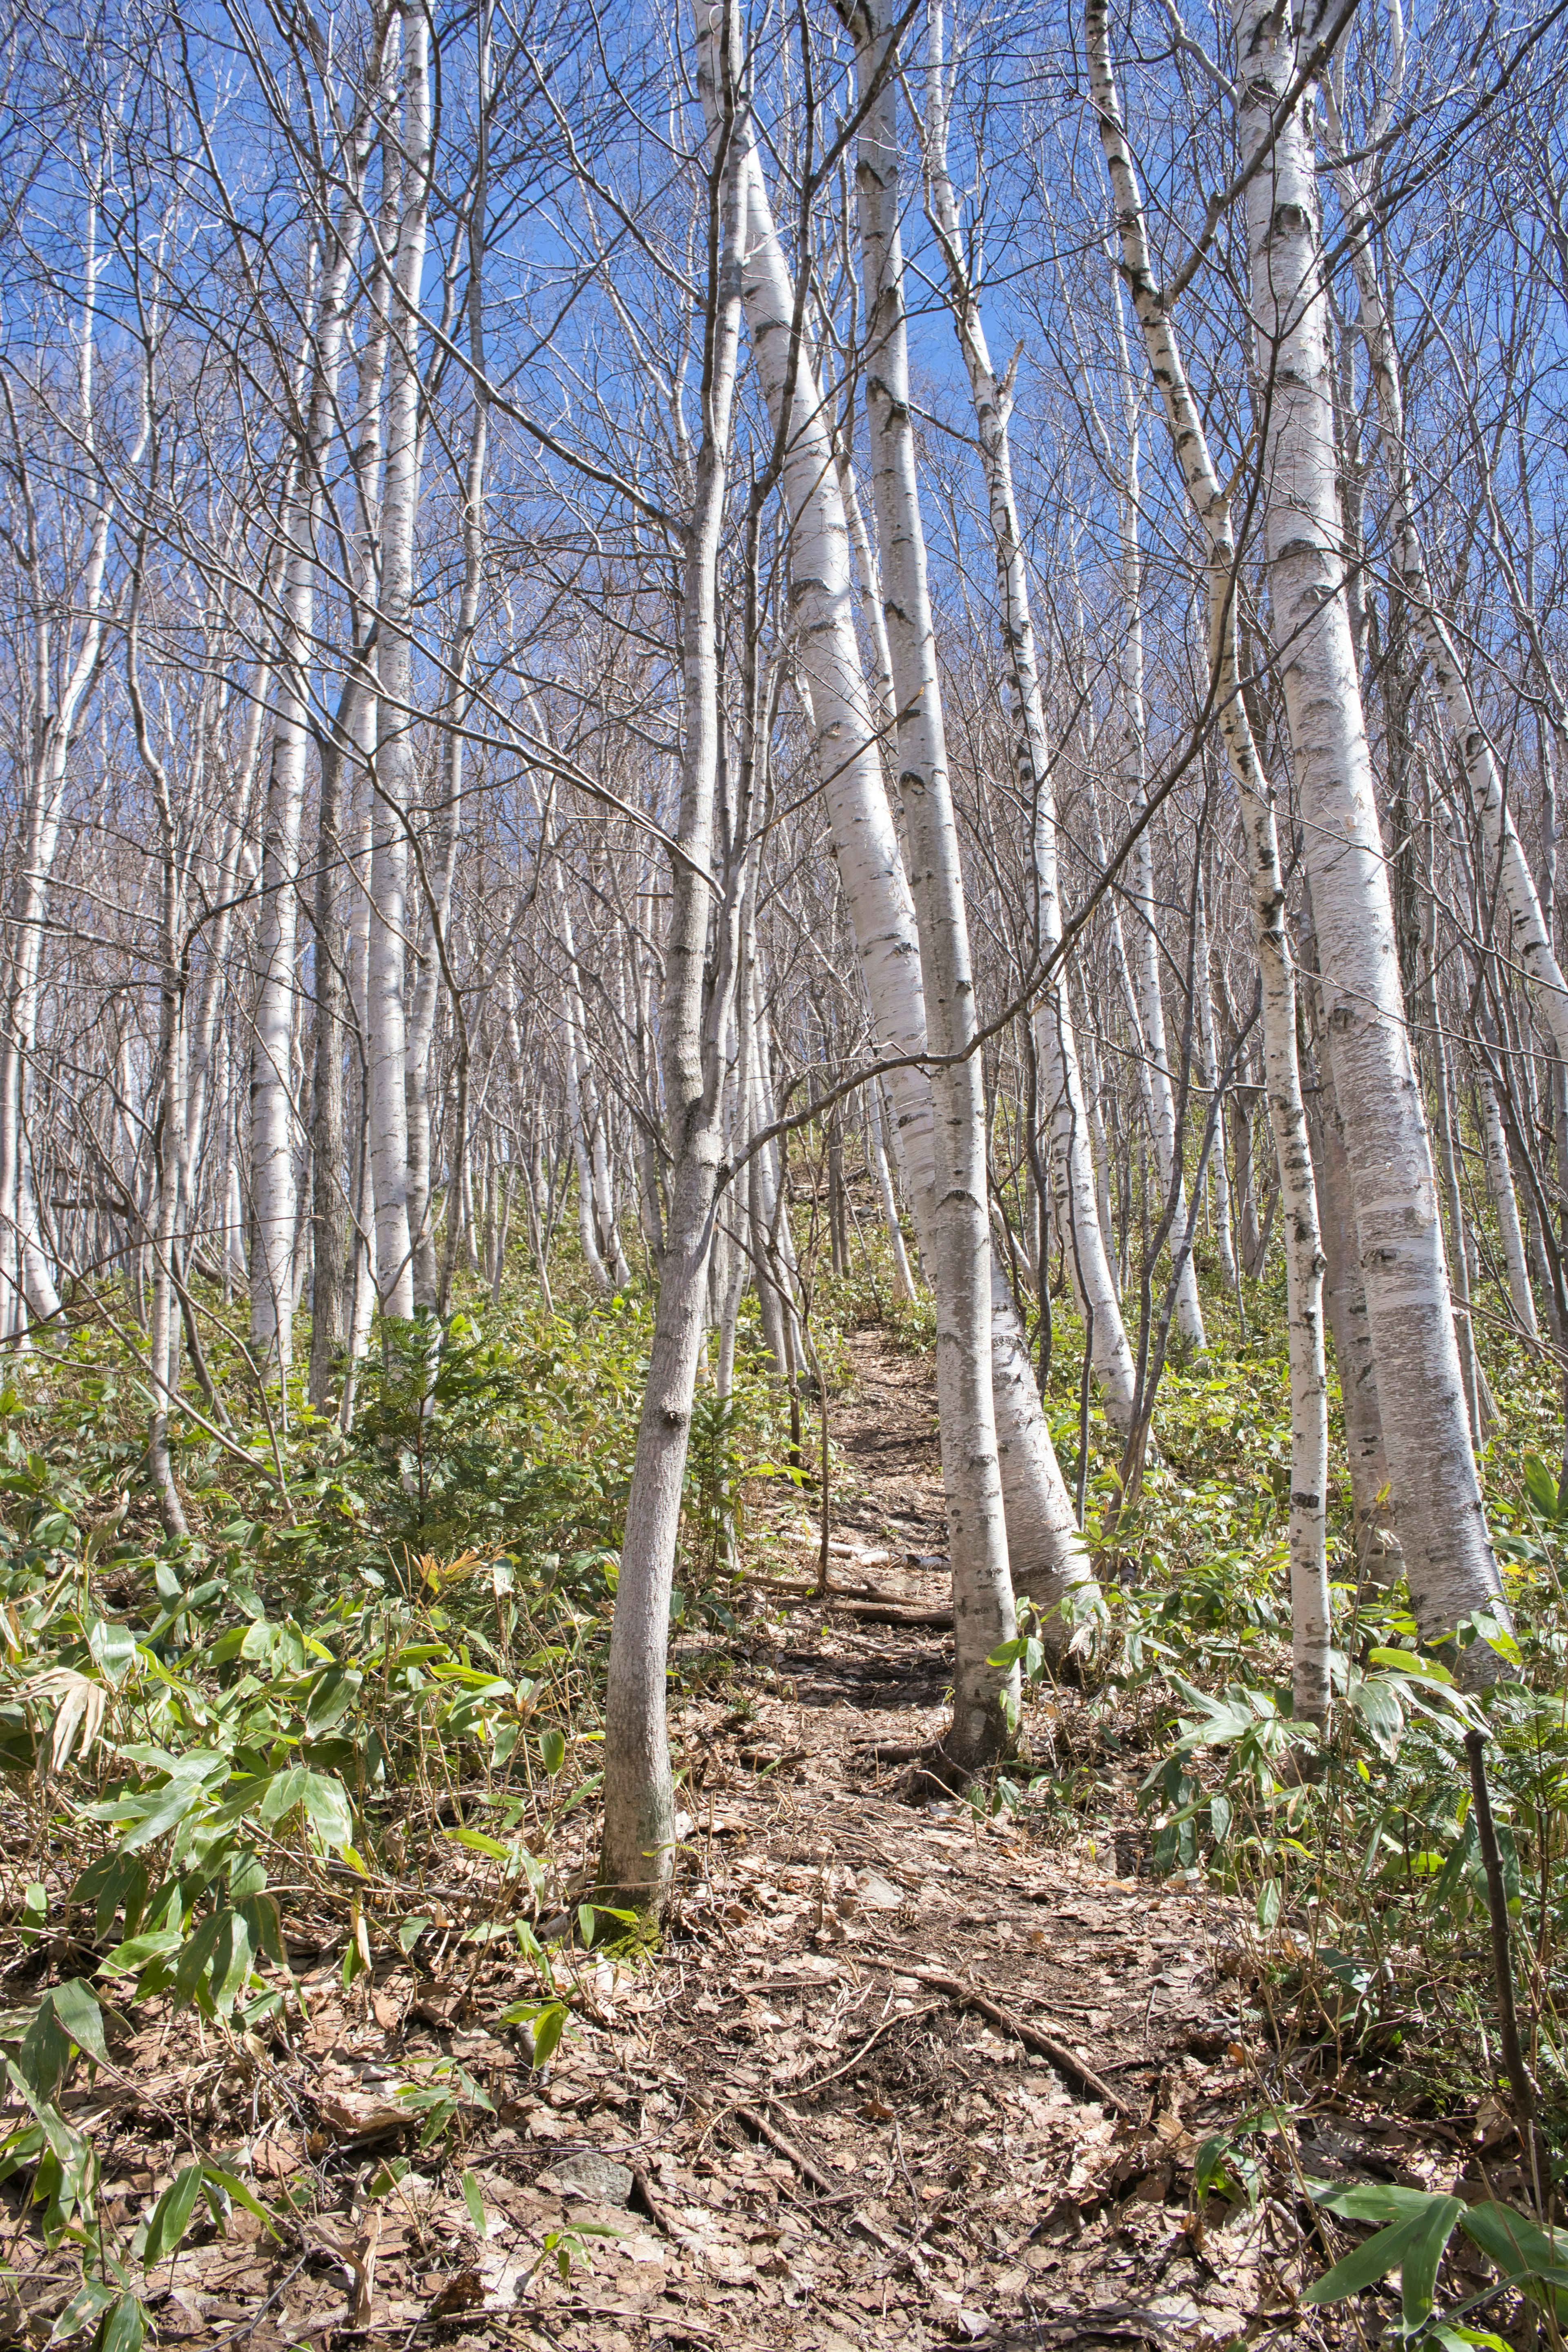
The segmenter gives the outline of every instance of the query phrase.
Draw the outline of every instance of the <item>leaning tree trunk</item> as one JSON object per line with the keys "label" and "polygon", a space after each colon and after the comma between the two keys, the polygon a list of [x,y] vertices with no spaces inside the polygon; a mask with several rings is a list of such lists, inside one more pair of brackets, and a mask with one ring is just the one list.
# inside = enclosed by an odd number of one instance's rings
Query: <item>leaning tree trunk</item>
{"label": "leaning tree trunk", "polygon": [[1327,1404],[1321,1296],[1324,1262],[1298,1056],[1296,982],[1285,918],[1286,895],[1278,844],[1272,786],[1261,761],[1241,688],[1236,609],[1240,565],[1228,499],[1217,477],[1173,321],[1153,277],[1137,175],[1121,118],[1110,47],[1108,0],[1086,0],[1085,23],[1091,89],[1113,194],[1125,275],[1190,500],[1208,543],[1208,651],[1212,697],[1238,799],[1260,972],[1267,1096],[1284,1202],[1292,1428],[1289,1538],[1293,1634],[1293,1696],[1296,1715],[1322,1723],[1330,1706],[1330,1611],[1326,1559]]}
{"label": "leaning tree trunk", "polygon": [[863,116],[855,170],[867,311],[866,394],[888,633],[895,693],[899,772],[918,926],[936,1124],[936,1192],[931,1269],[937,1312],[937,1394],[954,1606],[954,1699],[948,1748],[957,1765],[973,1770],[1005,1752],[1016,1738],[1019,1672],[990,1662],[1016,1633],[990,1366],[992,1263],[984,1068],[955,814],[952,807],[919,489],[909,375],[899,200],[896,44],[889,0],[866,0],[852,18]]}
{"label": "leaning tree trunk", "polygon": [[[919,1061],[928,1051],[914,908],[881,773],[877,727],[863,672],[851,589],[848,529],[828,425],[796,309],[796,295],[768,201],[753,132],[739,127],[746,225],[742,292],[753,352],[773,427],[783,424],[783,488],[793,535],[792,586],[799,663],[844,894],[855,932],[879,1050],[901,1064],[887,1073],[895,1131],[922,1260],[930,1270],[934,1231],[935,1169],[931,1089]],[[1089,1567],[1034,1381],[1023,1333],[1001,1269],[992,1265],[992,1359],[995,1423],[1014,1591],[1027,1593],[1045,1614],[1052,1646],[1066,1644],[1061,1604],[1091,1584]]]}
{"label": "leaning tree trunk", "polygon": [[1062,924],[1052,762],[1037,656],[1023,538],[1015,494],[1010,445],[1011,381],[998,380],[992,364],[977,292],[972,280],[957,202],[948,167],[948,83],[944,68],[942,0],[930,0],[924,159],[930,213],[947,273],[950,308],[970,384],[989,510],[1003,629],[1015,698],[1015,761],[1021,796],[1034,813],[1032,845],[1039,957],[1053,967],[1033,1013],[1033,1026],[1054,1162],[1062,1184],[1066,1258],[1088,1330],[1090,1351],[1110,1422],[1124,1436],[1131,1428],[1137,1379],[1098,1214],[1093,1156],[1062,955]]}
{"label": "leaning tree trunk", "polygon": [[[1423,1636],[1442,1637],[1472,1611],[1506,1612],[1488,1533],[1461,1381],[1430,1139],[1402,1000],[1396,938],[1347,604],[1334,442],[1326,282],[1314,159],[1305,95],[1286,105],[1305,59],[1296,30],[1264,0],[1236,0],[1240,142],[1247,168],[1247,226],[1258,369],[1268,387],[1263,466],[1267,571],[1312,897],[1335,1099],[1341,1114],[1373,1339],[1384,1433],[1409,1590]],[[1496,1673],[1495,1653],[1470,1651],[1470,1673]]]}

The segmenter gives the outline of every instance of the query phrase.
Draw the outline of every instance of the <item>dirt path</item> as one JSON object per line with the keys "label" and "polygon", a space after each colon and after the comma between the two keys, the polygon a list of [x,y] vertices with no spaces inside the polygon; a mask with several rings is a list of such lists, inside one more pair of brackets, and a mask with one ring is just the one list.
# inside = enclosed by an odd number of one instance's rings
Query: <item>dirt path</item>
{"label": "dirt path", "polygon": [[[1221,2346],[1273,2304],[1262,2223],[1189,2230],[1192,2158],[1208,2118],[1234,2116],[1248,2088],[1231,2063],[1237,1990],[1215,1967],[1229,1923],[1207,1902],[1117,1880],[1088,1843],[1043,1851],[1003,1816],[984,1826],[934,1787],[923,1801],[874,1750],[925,1742],[942,1728],[952,1649],[939,1627],[867,1622],[820,1604],[786,1609],[756,1645],[744,1698],[690,1706],[679,1720],[694,1864],[661,1961],[638,1975],[599,1969],[595,2008],[563,2048],[543,2092],[524,2093],[472,2161],[496,2231],[481,2250],[449,2200],[446,2215],[508,2334],[605,2352],[669,2344],[832,2352],[953,2342],[1018,2347],[1092,2340]],[[835,1517],[833,1580],[938,1610],[945,1598],[944,1534],[933,1406],[925,1364],[858,1334],[855,1380],[833,1417],[847,1470]],[[592,2241],[566,2281],[542,2273],[513,2299],[516,2263],[573,2218],[626,2234]],[[812,1575],[816,1533],[793,1507],[778,1513],[763,1549],[781,1577]],[[1034,2048],[947,1990],[972,1986],[1037,2038]],[[561,2189],[623,2190],[636,2175],[627,2205]],[[476,2314],[471,2346],[495,2339]]]}
{"label": "dirt path", "polygon": [[[833,2352],[954,2342],[1016,2347],[1105,2342],[1217,2347],[1290,2305],[1273,2265],[1292,2251],[1289,2212],[1191,2217],[1195,2146],[1256,2096],[1236,2049],[1235,1916],[1205,1898],[1120,1879],[1087,1834],[1044,1847],[1003,1814],[985,1825],[934,1787],[907,1790],[875,1749],[922,1742],[941,1728],[951,1649],[940,1626],[868,1622],[820,1604],[784,1609],[760,1630],[736,1687],[680,1715],[689,1864],[663,1952],[639,1969],[586,1963],[577,2019],[543,2081],[524,2069],[498,2012],[524,1988],[498,1967],[461,1996],[397,1971],[344,1995],[329,1964],[306,1986],[312,2019],[285,2092],[251,2102],[243,2154],[265,2178],[314,2162],[342,2189],[342,2219],[307,2227],[307,2261],[263,2250],[257,2223],[237,2213],[229,2238],[192,2246],[157,2284],[159,2332],[220,2342],[293,2272],[248,2341],[259,2352],[347,2334],[354,2281],[375,2334],[474,2352],[509,2343],[627,2352],[665,2345]],[[861,1333],[836,1429],[848,1467],[836,1519],[835,1578],[937,1611],[945,1591],[940,1480],[926,1368]],[[385,2144],[358,2138],[411,2063],[446,2052],[495,2102],[468,2110],[457,2164],[417,2154],[399,2188],[366,2203]],[[771,1573],[810,1573],[804,1518],[791,1507],[758,1535]],[[1136,1781],[1084,1756],[1099,1779],[1098,1818]],[[1073,1724],[1037,1725],[1067,1760]],[[283,2074],[278,2053],[257,2070],[261,2093]],[[537,2269],[552,2232],[576,2231]],[[128,2196],[162,2184],[131,2172]]]}

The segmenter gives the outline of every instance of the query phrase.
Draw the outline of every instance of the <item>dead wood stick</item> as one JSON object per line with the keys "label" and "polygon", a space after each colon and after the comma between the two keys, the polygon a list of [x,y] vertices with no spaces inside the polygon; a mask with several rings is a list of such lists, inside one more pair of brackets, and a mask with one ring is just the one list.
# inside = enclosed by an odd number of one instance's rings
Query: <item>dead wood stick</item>
{"label": "dead wood stick", "polygon": [[647,2173],[639,2168],[633,2167],[633,2189],[630,2202],[639,2207],[658,2230],[668,2237],[672,2237],[674,2232],[668,2218],[652,2189]]}
{"label": "dead wood stick", "polygon": [[746,2105],[737,2105],[732,2111],[746,2124],[794,2166],[805,2179],[825,2196],[837,2196],[837,2184],[830,2179],[757,2109]]}
{"label": "dead wood stick", "polygon": [[[778,2131],[758,2109],[739,2104],[732,2111],[797,2168],[803,2178],[825,2198],[837,2202],[844,2200],[825,2174],[782,2133]],[[860,2231],[886,2252],[909,2263],[920,2278],[926,2277],[926,2267],[918,2248],[903,2243],[883,2229],[857,2207],[847,2218],[851,2228]]]}
{"label": "dead wood stick", "polygon": [[937,1628],[951,1628],[953,1622],[952,1607],[926,1607],[890,1601],[847,1598],[831,1592],[825,1598],[837,1609],[864,1622],[895,1624]]}
{"label": "dead wood stick", "polygon": [[1132,2110],[1086,2062],[1079,2058],[1065,2043],[1015,2017],[978,1989],[942,1971],[892,1961],[874,1961],[869,1964],[905,1976],[944,1993],[963,2006],[976,2010],[1011,2036],[1047,2058],[1060,2073],[1124,2120],[1132,2120]]}

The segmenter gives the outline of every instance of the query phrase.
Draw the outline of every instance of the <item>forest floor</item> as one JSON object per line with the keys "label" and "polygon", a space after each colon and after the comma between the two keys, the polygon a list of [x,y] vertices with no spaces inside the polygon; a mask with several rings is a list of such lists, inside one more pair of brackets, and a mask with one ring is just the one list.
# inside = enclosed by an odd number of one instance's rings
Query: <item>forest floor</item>
{"label": "forest floor", "polygon": [[[842,1456],[829,1605],[780,1590],[732,1685],[677,1718],[689,1818],[680,1895],[658,1951],[628,1965],[578,1953],[574,2021],[548,2070],[531,2073],[499,2013],[530,1985],[505,1961],[418,1972],[396,1956],[345,1991],[339,1948],[290,1952],[303,1999],[273,2040],[220,2038],[186,2010],[115,2047],[116,2074],[77,2098],[100,2147],[110,2210],[134,2215],[198,2146],[250,2177],[279,2214],[279,2242],[237,2210],[224,2237],[193,2238],[146,2281],[159,2336],[269,2351],[349,2336],[471,2352],[511,2344],[630,2352],[664,2345],[837,2352],[904,2345],[1222,2347],[1235,2339],[1338,2342],[1337,2323],[1295,2308],[1295,2291],[1323,2266],[1278,2164],[1257,2204],[1193,2201],[1194,2161],[1205,2138],[1271,2103],[1256,2008],[1256,1933],[1247,1906],[1138,1876],[1134,1790],[1150,1759],[1097,1748],[1098,1808],[1039,1838],[1009,1810],[986,1822],[899,1757],[939,1735],[950,1663],[943,1602],[942,1502],[929,1362],[863,1330],[833,1431]],[[1385,2178],[1431,2181],[1434,2164],[1407,2126],[1343,2095],[1324,2103],[1321,2157]],[[492,2103],[459,2105],[457,2152],[418,2154],[391,2095],[408,2071],[448,2054]],[[42,2340],[51,2263],[14,2204],[8,2261],[25,2280],[12,2330]],[[783,1586],[816,1571],[803,1514],[794,1499],[747,1532]],[[1071,1696],[1030,1717],[1036,1748],[1089,1736]],[[395,2187],[382,2167],[401,2147],[413,2160]]]}

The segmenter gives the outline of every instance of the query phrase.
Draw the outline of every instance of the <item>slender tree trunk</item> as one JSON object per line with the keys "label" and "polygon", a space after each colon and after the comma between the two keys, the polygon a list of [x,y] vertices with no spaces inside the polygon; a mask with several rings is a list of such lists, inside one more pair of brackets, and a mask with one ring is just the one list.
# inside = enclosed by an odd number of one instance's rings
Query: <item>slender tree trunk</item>
{"label": "slender tree trunk", "polygon": [[433,167],[428,16],[415,0],[399,7],[403,52],[401,196],[390,323],[378,660],[380,724],[375,762],[372,849],[369,997],[371,1156],[375,1198],[377,1295],[383,1314],[406,1319],[414,1310],[413,1244],[408,1205],[406,961],[409,927],[408,833],[415,786],[414,625],[415,541],[421,487],[420,307]]}
{"label": "slender tree trunk", "polygon": [[[752,344],[773,425],[783,431],[783,488],[793,535],[792,589],[801,674],[846,899],[858,948],[879,1046],[898,1056],[922,1056],[927,1045],[915,913],[881,774],[876,724],[862,670],[850,583],[848,531],[828,427],[805,341],[794,289],[765,191],[753,133],[742,131],[746,223],[742,292]],[[1066,1641],[1055,1612],[1068,1594],[1089,1581],[1088,1562],[1051,1444],[1017,1318],[999,1269],[992,1268],[994,1410],[1013,1584],[1047,1612],[1052,1643]],[[888,1074],[899,1151],[923,1263],[931,1271],[936,1190],[931,1088],[920,1066],[908,1062]]]}
{"label": "slender tree trunk", "polygon": [[950,310],[969,380],[988,502],[1003,626],[1015,701],[1015,761],[1021,794],[1034,813],[1032,845],[1038,954],[1058,961],[1034,1009],[1033,1026],[1053,1161],[1061,1171],[1066,1255],[1086,1322],[1108,1419],[1124,1436],[1131,1426],[1136,1376],[1098,1213],[1092,1153],[1064,965],[1052,761],[1037,664],[1023,538],[1014,488],[1010,441],[1011,381],[998,381],[991,362],[979,300],[969,272],[960,215],[947,163],[948,94],[941,0],[930,0],[924,158],[930,214],[948,275]]}
{"label": "slender tree trunk", "polygon": [[350,188],[340,212],[318,306],[310,393],[282,532],[284,546],[271,759],[265,817],[257,946],[258,984],[251,1077],[251,1174],[255,1234],[251,1276],[251,1336],[258,1360],[286,1373],[292,1360],[292,1318],[299,1205],[296,1159],[300,1121],[294,1082],[294,1034],[298,994],[298,874],[307,764],[312,732],[310,672],[314,657],[315,575],[328,446],[336,430],[337,394],[351,279],[359,250],[359,195],[371,146],[363,130],[348,163]]}
{"label": "slender tree trunk", "polygon": [[1510,1301],[1521,1329],[1532,1340],[1540,1337],[1524,1239],[1496,1087],[1484,1066],[1478,1071],[1478,1085],[1482,1114],[1489,1189],[1498,1218]]}
{"label": "slender tree trunk", "polygon": [[734,131],[740,61],[730,0],[722,0],[718,38],[699,15],[698,79],[710,129],[709,278],[701,388],[701,435],[692,463],[691,505],[682,563],[681,646],[684,696],[679,859],[672,860],[660,1025],[670,1200],[647,1390],[638,1430],[607,1668],[601,1886],[609,1899],[658,1911],[674,1869],[674,1796],[666,1715],[668,1615],[695,1385],[705,1334],[705,1308],[722,1142],[723,1044],[741,960],[737,892],[715,911],[706,877],[713,849],[722,728],[719,674],[718,569],[740,323],[738,157]]}
{"label": "slender tree trunk", "polygon": [[937,1307],[937,1385],[954,1606],[954,1704],[947,1749],[963,1769],[975,1769],[1006,1751],[1016,1735],[1018,1671],[988,1663],[1016,1632],[990,1364],[992,1264],[984,1069],[956,823],[952,809],[910,408],[900,232],[896,41],[889,0],[865,0],[852,19],[863,117],[855,168],[867,320],[866,393],[887,623],[895,690],[900,779],[918,926],[929,1045],[939,1059],[932,1071],[937,1182],[931,1269]]}
{"label": "slender tree trunk", "polygon": [[[1264,770],[1241,689],[1236,617],[1239,562],[1228,501],[1214,466],[1175,331],[1152,276],[1140,188],[1120,115],[1110,47],[1108,0],[1087,0],[1085,19],[1091,88],[1115,205],[1124,269],[1192,507],[1208,541],[1208,657],[1216,716],[1241,810],[1255,940],[1259,961],[1268,1104],[1286,1212],[1288,1317],[1292,1410],[1290,1544],[1295,1712],[1321,1724],[1329,1707],[1330,1608],[1326,1563],[1327,1408],[1321,1299],[1323,1266],[1310,1145],[1298,1059],[1297,999],[1270,780]],[[1206,975],[1200,970],[1194,983],[1206,990]]]}

